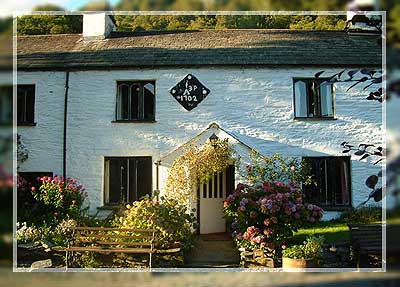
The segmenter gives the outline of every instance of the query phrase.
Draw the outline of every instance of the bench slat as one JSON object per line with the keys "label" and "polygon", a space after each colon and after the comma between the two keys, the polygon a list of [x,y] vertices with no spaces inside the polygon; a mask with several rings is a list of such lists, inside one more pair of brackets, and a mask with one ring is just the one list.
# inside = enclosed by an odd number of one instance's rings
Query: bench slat
{"label": "bench slat", "polygon": [[124,242],[106,241],[97,241],[92,243],[103,245],[116,245],[133,246],[150,246],[153,244],[150,242]]}
{"label": "bench slat", "polygon": [[150,250],[152,249],[140,248],[111,248],[93,247],[70,247],[65,250],[70,251],[80,251],[85,252],[83,251],[94,252],[105,252],[103,253],[112,252],[131,253],[137,253],[144,254],[155,253],[156,249]]}
{"label": "bench slat", "polygon": [[120,239],[127,239],[125,238],[132,239],[152,239],[155,237],[148,235],[137,235],[139,236],[133,235],[115,235],[103,234],[105,235],[99,234],[89,234],[85,235],[76,235],[75,238],[78,239],[84,239],[88,240],[91,238],[95,238]]}
{"label": "bench slat", "polygon": [[121,228],[103,227],[73,227],[74,230],[78,230],[85,231],[85,230],[90,231],[116,231],[129,232],[127,231],[136,232],[146,232],[150,233],[155,232],[157,231],[154,229],[148,228],[150,229],[131,228]]}

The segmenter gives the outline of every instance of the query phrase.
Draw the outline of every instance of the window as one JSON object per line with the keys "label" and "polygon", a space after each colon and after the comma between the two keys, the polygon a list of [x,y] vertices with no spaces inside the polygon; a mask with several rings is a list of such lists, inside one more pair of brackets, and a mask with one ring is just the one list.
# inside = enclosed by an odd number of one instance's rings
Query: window
{"label": "window", "polygon": [[0,124],[5,125],[11,125],[13,120],[13,89],[11,85],[7,85],[9,86],[0,86]]}
{"label": "window", "polygon": [[334,118],[334,88],[332,84],[325,81],[328,79],[298,79],[294,78],[294,100],[295,118]]}
{"label": "window", "polygon": [[124,81],[122,82],[117,82],[117,98],[116,117],[116,121],[155,121],[155,81]]}
{"label": "window", "polygon": [[316,186],[314,185],[304,186],[305,195],[308,202],[316,204],[322,207],[347,207],[351,206],[351,190],[350,167],[350,157],[306,157],[305,160],[310,165],[314,179],[316,182]]}
{"label": "window", "polygon": [[35,85],[17,85],[17,121],[19,125],[29,125],[34,124],[34,114],[35,92]]}
{"label": "window", "polygon": [[152,194],[152,157],[110,157],[105,159],[105,203],[111,205],[122,203],[132,202],[138,200],[144,196]]}

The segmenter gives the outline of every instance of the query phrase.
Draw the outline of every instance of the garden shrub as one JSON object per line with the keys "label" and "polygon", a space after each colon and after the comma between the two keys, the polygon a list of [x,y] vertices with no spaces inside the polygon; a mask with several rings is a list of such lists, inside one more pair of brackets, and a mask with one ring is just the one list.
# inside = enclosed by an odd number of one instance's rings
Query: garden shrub
{"label": "garden shrub", "polygon": [[371,206],[365,206],[356,209],[352,209],[348,211],[342,213],[339,219],[339,220],[347,223],[360,224],[365,224],[369,223],[378,222],[382,220],[382,209],[381,207]]}
{"label": "garden shrub", "polygon": [[233,194],[229,195],[224,203],[224,212],[233,232],[232,234],[237,245],[250,250],[267,248],[272,249],[280,248],[287,238],[293,235],[293,232],[298,230],[298,228],[306,226],[319,221],[323,214],[323,210],[319,207],[315,205],[303,202],[303,194],[297,185],[293,183],[285,184],[281,182],[270,183],[265,182],[261,184],[254,185],[254,186],[239,184]]}
{"label": "garden shrub", "polygon": [[18,202],[18,214],[17,239],[18,243],[24,243],[47,239],[57,245],[66,246],[68,238],[71,236],[71,228],[81,222],[88,222],[88,215],[84,212],[88,209],[83,207],[87,194],[82,186],[77,183],[74,179],[68,178],[65,180],[61,177],[56,176],[52,177],[46,176],[36,179],[41,182],[39,189],[29,184],[22,178],[18,176],[18,201],[22,199],[22,203]]}
{"label": "garden shrub", "polygon": [[17,238],[18,243],[25,243],[34,242],[42,239],[43,237],[43,231],[35,226],[34,225],[28,226],[26,222],[22,222],[24,223],[17,223],[16,240]]}
{"label": "garden shrub", "polygon": [[179,242],[183,243],[185,248],[190,248],[193,242],[194,238],[192,231],[195,220],[193,214],[189,214],[185,205],[180,204],[178,200],[172,199],[162,198],[162,201],[155,199],[146,199],[134,202],[131,206],[128,204],[122,216],[118,216],[115,218],[114,225],[118,227],[127,228],[155,228],[158,232],[158,240],[161,245],[166,247],[167,243]]}
{"label": "garden shrub", "polygon": [[310,236],[306,238],[306,239],[303,243],[303,245],[293,245],[289,247],[284,249],[282,252],[282,256],[285,257],[295,259],[311,259],[316,258],[320,256],[322,251],[324,241],[324,237],[322,236]]}

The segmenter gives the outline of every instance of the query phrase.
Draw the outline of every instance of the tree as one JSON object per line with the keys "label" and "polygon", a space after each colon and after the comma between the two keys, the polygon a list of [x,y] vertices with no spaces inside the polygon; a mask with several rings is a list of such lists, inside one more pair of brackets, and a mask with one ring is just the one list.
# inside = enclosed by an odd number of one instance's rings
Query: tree
{"label": "tree", "polygon": [[82,16],[70,15],[57,16],[53,15],[31,15],[29,16],[21,16],[17,18],[17,30],[19,35],[51,34],[58,34],[81,33],[82,31]]}

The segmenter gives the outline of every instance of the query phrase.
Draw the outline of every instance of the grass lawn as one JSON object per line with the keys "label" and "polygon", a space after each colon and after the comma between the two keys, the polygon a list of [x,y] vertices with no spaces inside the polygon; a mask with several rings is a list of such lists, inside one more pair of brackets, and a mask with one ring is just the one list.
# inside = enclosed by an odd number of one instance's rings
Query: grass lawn
{"label": "grass lawn", "polygon": [[348,227],[346,223],[335,222],[326,222],[320,222],[311,227],[299,229],[297,232],[295,232],[293,237],[288,240],[292,244],[300,244],[310,235],[317,235],[315,236],[323,235],[325,238],[325,243],[344,243],[349,242],[350,238]]}

